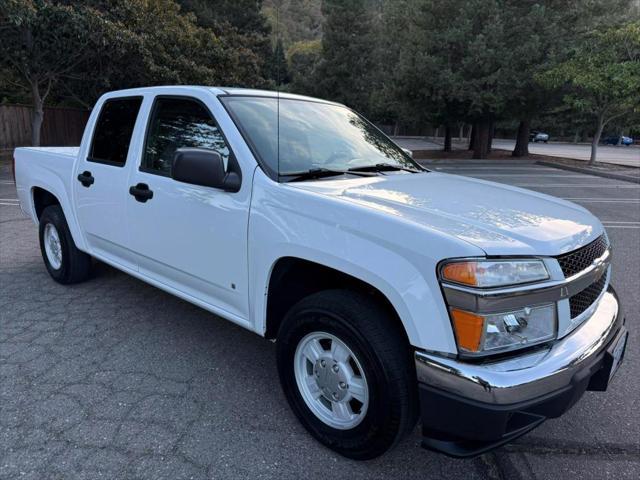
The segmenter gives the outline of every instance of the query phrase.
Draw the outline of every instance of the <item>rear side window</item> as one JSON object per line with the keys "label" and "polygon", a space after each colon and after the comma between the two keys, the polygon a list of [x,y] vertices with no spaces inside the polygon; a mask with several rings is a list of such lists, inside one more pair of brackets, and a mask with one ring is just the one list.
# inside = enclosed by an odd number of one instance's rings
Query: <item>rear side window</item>
{"label": "rear side window", "polygon": [[121,167],[125,164],[133,131],[138,113],[142,102],[142,97],[128,97],[108,100],[104,103],[95,128],[88,161],[103,163]]}
{"label": "rear side window", "polygon": [[190,98],[157,97],[148,129],[144,153],[141,166],[144,171],[169,176],[175,152],[178,148],[189,147],[205,148],[218,152],[221,156],[226,167],[230,151],[219,127],[207,108],[200,102]]}

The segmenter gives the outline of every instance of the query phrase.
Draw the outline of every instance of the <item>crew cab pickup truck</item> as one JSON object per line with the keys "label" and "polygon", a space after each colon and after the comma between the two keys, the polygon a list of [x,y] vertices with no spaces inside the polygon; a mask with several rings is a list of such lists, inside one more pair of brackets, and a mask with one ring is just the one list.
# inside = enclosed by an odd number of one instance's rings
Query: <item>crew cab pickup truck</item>
{"label": "crew cab pickup truck", "polygon": [[44,266],[54,280],[66,285],[89,279],[93,259],[97,259],[274,341],[280,382],[293,412],[316,439],[345,456],[362,460],[381,455],[421,421],[424,447],[461,457],[475,455],[510,441],[569,409],[588,390],[606,390],[624,355],[627,331],[617,296],[610,285],[610,243],[602,224],[584,208],[557,198],[509,186],[426,170],[360,115],[339,103],[275,92],[208,87],[153,87],[108,93],[99,99],[91,114],[79,148],[18,148],[15,152],[15,174],[21,209],[38,224]]}

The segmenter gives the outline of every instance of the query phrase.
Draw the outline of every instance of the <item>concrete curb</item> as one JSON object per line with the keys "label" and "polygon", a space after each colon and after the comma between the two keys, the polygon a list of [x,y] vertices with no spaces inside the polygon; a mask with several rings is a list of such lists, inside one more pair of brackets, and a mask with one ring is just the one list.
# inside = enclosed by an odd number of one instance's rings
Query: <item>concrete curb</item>
{"label": "concrete curb", "polygon": [[640,184],[640,176],[636,177],[612,172],[604,172],[587,168],[572,166],[546,161],[536,161],[535,163],[539,165],[570,171],[592,175],[606,178],[620,180]]}

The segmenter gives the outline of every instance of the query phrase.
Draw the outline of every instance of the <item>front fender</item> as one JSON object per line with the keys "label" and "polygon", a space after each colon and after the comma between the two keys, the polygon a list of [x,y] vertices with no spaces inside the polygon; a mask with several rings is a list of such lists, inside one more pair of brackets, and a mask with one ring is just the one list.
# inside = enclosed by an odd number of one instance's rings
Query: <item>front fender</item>
{"label": "front fender", "polygon": [[[255,330],[262,335],[266,330],[266,298],[270,277],[275,264],[281,257],[294,257],[320,264],[350,275],[372,286],[384,294],[396,311],[413,346],[429,350],[453,353],[457,352],[455,341],[436,275],[436,265],[442,255],[456,256],[461,253],[455,244],[439,241],[435,237],[429,238],[424,231],[411,226],[394,223],[394,218],[364,218],[372,213],[365,208],[282,185],[256,175],[249,225],[249,286],[250,312]],[[373,225],[371,229],[352,227],[354,218],[360,218],[362,225]]]}

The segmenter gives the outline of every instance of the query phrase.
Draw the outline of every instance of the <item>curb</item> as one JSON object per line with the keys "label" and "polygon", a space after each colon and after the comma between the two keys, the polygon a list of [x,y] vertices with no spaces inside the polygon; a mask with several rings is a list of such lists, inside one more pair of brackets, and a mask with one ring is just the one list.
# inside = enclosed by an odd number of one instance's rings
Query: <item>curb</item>
{"label": "curb", "polygon": [[638,184],[640,184],[640,177],[631,176],[612,172],[603,172],[586,168],[572,166],[546,161],[536,161],[535,163],[539,165],[570,171],[592,175],[612,179],[620,180]]}

